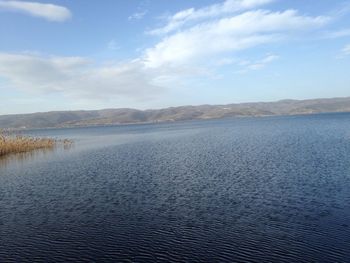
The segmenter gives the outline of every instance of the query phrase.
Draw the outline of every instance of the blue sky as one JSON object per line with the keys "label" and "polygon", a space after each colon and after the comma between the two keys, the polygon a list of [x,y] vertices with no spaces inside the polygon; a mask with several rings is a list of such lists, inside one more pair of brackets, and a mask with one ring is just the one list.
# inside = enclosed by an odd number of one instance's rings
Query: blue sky
{"label": "blue sky", "polygon": [[242,102],[350,96],[350,1],[308,0],[187,0],[168,1],[160,0],[96,1],[76,0],[20,1],[0,0],[0,114],[22,113],[43,111],[114,108],[126,107],[144,109],[184,105],[219,104]]}

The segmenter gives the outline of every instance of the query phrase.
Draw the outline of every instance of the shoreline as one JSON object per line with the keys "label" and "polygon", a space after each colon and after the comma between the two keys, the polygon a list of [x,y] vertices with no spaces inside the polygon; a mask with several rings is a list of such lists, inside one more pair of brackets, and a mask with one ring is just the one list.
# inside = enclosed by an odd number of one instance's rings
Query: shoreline
{"label": "shoreline", "polygon": [[146,125],[169,124],[185,123],[189,122],[196,121],[200,122],[205,121],[232,120],[237,119],[265,118],[278,117],[290,117],[319,115],[330,114],[350,114],[350,111],[342,111],[336,112],[319,112],[309,113],[287,114],[263,115],[241,116],[235,116],[212,118],[203,118],[180,120],[169,120],[153,122],[138,122],[122,123],[100,124],[80,125],[58,126],[31,128],[0,128],[1,129],[13,132],[45,130],[66,129],[91,128],[100,127],[112,127],[116,126],[117,127],[140,125]]}

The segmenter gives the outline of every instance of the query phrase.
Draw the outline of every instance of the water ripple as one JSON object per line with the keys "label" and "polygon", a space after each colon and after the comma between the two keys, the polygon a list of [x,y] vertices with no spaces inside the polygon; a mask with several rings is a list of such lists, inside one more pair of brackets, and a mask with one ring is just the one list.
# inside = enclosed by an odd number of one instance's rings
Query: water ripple
{"label": "water ripple", "polygon": [[[0,168],[0,262],[7,262],[260,262],[350,262],[350,137],[350,114],[308,116],[198,122],[171,125],[137,126],[58,130],[61,136],[78,138],[75,148],[68,152],[49,155],[44,159],[30,160]],[[39,132],[50,137],[56,130],[52,130]],[[78,134],[84,134],[79,142]],[[86,146],[91,138],[91,145]]]}

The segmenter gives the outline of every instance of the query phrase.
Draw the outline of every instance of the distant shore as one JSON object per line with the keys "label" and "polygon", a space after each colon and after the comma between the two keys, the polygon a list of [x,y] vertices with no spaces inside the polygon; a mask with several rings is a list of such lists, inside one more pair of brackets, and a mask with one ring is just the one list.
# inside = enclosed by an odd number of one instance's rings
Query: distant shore
{"label": "distant shore", "polygon": [[185,121],[250,117],[285,116],[296,115],[305,115],[323,113],[331,113],[350,112],[350,97],[344,98],[319,99],[305,100],[284,100],[273,102],[240,103],[236,104],[216,105],[181,106],[158,109],[142,110],[127,108],[95,110],[63,111],[42,112],[26,114],[0,115],[0,128],[23,130],[31,129],[80,127],[122,125],[168,123]]}

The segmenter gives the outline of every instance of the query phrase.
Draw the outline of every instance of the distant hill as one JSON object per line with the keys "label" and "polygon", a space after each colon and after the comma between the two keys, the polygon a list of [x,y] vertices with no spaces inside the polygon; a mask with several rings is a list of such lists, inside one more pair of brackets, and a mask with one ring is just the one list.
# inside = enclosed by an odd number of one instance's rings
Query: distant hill
{"label": "distant hill", "polygon": [[283,100],[275,102],[242,103],[238,104],[189,106],[173,107],[163,109],[149,110],[141,110],[124,108],[122,109],[110,109],[87,111],[60,111],[28,114],[6,115],[0,116],[0,128],[42,128],[65,127],[83,126],[104,125],[142,123],[150,123],[191,120],[212,119],[231,117],[262,116],[289,115],[335,112],[350,112],[350,97],[345,98],[320,99],[306,100]]}

